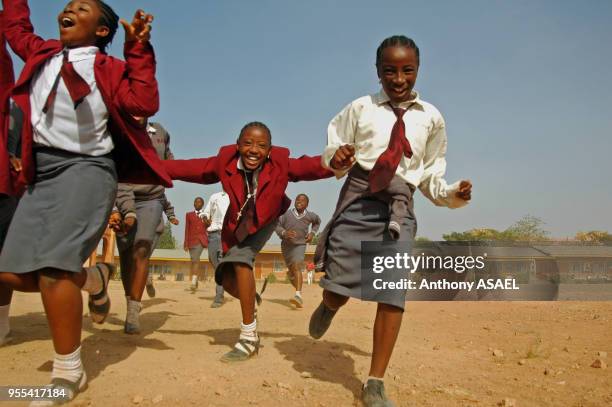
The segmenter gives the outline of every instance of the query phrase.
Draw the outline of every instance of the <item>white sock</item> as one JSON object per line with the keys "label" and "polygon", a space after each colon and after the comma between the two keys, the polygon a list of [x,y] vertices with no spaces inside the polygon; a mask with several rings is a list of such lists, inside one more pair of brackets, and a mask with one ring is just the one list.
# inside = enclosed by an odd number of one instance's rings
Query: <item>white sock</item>
{"label": "white sock", "polygon": [[126,296],[128,302],[127,303],[127,315],[126,319],[129,323],[134,325],[139,326],[139,314],[142,307],[141,302],[133,300]]}
{"label": "white sock", "polygon": [[103,281],[98,270],[98,267],[105,271],[106,265],[100,264],[97,266],[89,267],[85,268],[86,274],[86,280],[84,285],[81,289],[91,294],[98,294],[103,288]]}
{"label": "white sock", "polygon": [[250,341],[255,341],[258,339],[257,330],[257,321],[255,320],[250,324],[246,324],[246,325],[241,322],[241,328],[240,339],[242,339]]}
{"label": "white sock", "polygon": [[195,286],[196,285],[198,281],[198,278],[195,274],[193,277],[192,275],[192,279],[191,282],[192,286]]}
{"label": "white sock", "polygon": [[73,353],[65,355],[55,354],[54,362],[53,365],[52,378],[62,378],[72,382],[77,382],[84,373],[80,355],[81,347],[79,346]]}
{"label": "white sock", "polygon": [[296,290],[295,295],[299,297],[301,297],[301,291]]}
{"label": "white sock", "polygon": [[381,378],[372,376],[368,376],[365,381],[364,383],[364,387],[366,387],[369,380],[377,380],[383,382],[384,380],[384,378]]}
{"label": "white sock", "polygon": [[9,319],[9,312],[10,304],[6,304],[8,305],[0,306],[0,340],[7,336],[10,330]]}

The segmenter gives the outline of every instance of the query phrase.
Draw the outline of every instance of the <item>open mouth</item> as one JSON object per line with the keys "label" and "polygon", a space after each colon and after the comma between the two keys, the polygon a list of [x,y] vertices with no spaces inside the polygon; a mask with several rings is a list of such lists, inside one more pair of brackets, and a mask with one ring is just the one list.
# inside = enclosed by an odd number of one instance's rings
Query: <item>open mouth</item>
{"label": "open mouth", "polygon": [[63,17],[60,21],[60,24],[62,28],[70,28],[74,26],[75,24],[75,23],[71,18],[67,17]]}

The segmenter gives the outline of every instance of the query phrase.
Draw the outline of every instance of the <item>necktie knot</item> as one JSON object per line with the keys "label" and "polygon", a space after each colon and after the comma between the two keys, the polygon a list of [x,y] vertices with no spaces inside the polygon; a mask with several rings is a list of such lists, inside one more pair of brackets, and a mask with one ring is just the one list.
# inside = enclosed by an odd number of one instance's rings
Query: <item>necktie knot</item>
{"label": "necktie knot", "polygon": [[407,109],[399,108],[391,106],[392,109],[397,119],[402,119],[404,114],[406,113]]}

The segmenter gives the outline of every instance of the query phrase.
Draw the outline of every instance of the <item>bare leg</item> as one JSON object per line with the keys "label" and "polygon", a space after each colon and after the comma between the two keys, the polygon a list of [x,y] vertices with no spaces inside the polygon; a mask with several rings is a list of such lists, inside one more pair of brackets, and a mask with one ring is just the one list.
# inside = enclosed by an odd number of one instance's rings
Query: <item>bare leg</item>
{"label": "bare leg", "polygon": [[3,306],[8,305],[11,303],[13,291],[12,289],[2,284],[0,284],[0,306]]}
{"label": "bare leg", "polygon": [[323,301],[326,306],[333,311],[337,310],[348,302],[349,297],[343,296],[324,289],[323,294]]}
{"label": "bare leg", "polygon": [[82,314],[83,308],[81,292],[81,287],[85,284],[86,272],[78,273],[79,274],[53,269],[45,269],[39,272],[39,283],[43,303],[49,324],[54,346],[55,352],[64,355],[72,353],[80,346],[82,325]]}
{"label": "bare leg", "polygon": [[235,279],[235,287],[230,287],[233,292],[226,288],[227,291],[232,295],[236,294],[240,301],[241,307],[243,324],[250,324],[254,321],[255,303],[255,294],[256,290],[255,281],[252,268],[245,264],[241,263],[234,263]]}
{"label": "bare leg", "polygon": [[390,305],[379,303],[378,306],[374,325],[373,338],[373,350],[370,371],[369,375],[374,377],[383,378],[395,345],[401,325],[403,314],[403,310],[399,308]]}
{"label": "bare leg", "polygon": [[21,274],[10,273],[4,272],[0,272],[0,285],[2,285],[9,289],[24,292],[40,292],[39,286],[38,277],[38,272],[33,272]]}
{"label": "bare leg", "polygon": [[134,246],[134,250],[132,259],[133,263],[131,281],[129,290],[130,298],[136,301],[141,301],[146,284],[148,272],[148,268],[149,260],[148,255],[150,251],[150,242],[144,241],[137,241]]}
{"label": "bare leg", "polygon": [[120,260],[121,278],[124,289],[125,296],[128,297],[130,296],[130,291],[132,275],[133,261],[133,251],[131,248],[120,252]]}

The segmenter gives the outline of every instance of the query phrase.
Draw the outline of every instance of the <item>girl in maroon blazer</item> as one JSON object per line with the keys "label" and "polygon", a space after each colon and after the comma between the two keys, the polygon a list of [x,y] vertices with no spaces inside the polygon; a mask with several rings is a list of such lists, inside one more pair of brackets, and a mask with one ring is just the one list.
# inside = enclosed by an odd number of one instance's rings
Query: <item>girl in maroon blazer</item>
{"label": "girl in maroon blazer", "polygon": [[102,235],[113,204],[118,181],[127,182],[171,185],[144,130],[130,116],[148,117],[157,112],[159,101],[155,71],[155,59],[149,40],[152,17],[139,10],[131,23],[121,20],[126,32],[125,53],[127,63],[108,56],[103,52],[118,28],[118,16],[102,0],[72,0],[58,14],[60,40],[44,40],[33,33],[27,0],[3,0],[5,35],[11,48],[26,63],[13,91],[13,98],[24,114],[22,137],[22,170],[17,180],[28,185],[9,230],[0,259],[0,283],[19,291],[40,291],[50,327],[55,353],[52,375],[52,387],[63,389],[70,400],[87,384],[80,356],[80,340],[82,317],[81,289],[90,293],[89,303],[90,314],[94,322],[103,323],[111,305],[105,290],[113,269],[108,265],[100,265],[84,270],[82,264],[96,246]]}
{"label": "girl in maroon blazer", "polygon": [[216,157],[197,159],[164,161],[163,165],[172,179],[204,184],[221,183],[230,200],[230,204],[226,213],[222,230],[222,243],[224,255],[216,269],[215,276],[217,284],[222,284],[226,291],[240,300],[242,314],[241,333],[238,341],[233,349],[222,357],[223,362],[245,361],[258,352],[260,341],[257,331],[255,304],[256,291],[253,270],[255,257],[273,233],[278,219],[290,207],[290,199],[284,194],[289,181],[293,182],[328,178],[334,173],[321,167],[321,156],[311,157],[290,158],[288,149],[271,145],[271,133],[263,123],[253,122],[243,126],[236,144],[222,147]]}

